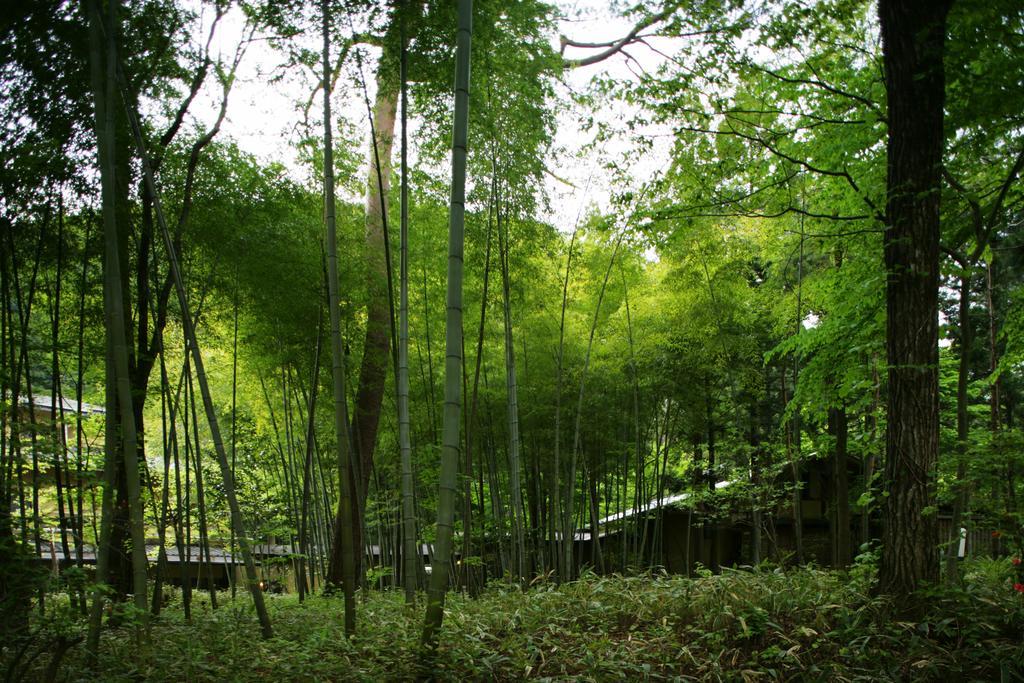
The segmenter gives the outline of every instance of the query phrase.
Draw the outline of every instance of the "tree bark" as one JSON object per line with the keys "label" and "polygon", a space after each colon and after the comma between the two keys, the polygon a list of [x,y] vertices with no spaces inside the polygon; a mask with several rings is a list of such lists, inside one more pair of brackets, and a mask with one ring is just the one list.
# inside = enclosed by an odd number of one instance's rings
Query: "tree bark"
{"label": "tree bark", "polygon": [[[391,160],[399,90],[392,81],[381,78],[374,108],[374,138],[371,142],[370,159],[366,201],[365,235],[366,243],[367,289],[366,330],[352,420],[352,430],[357,458],[355,499],[357,507],[354,511],[354,531],[356,547],[362,547],[362,537],[365,497],[369,485],[387,375],[388,365],[391,360],[391,312],[389,298],[387,265],[385,258],[385,203],[390,188]],[[361,573],[357,562],[356,573]]]}
{"label": "tree bark", "polygon": [[880,0],[879,7],[888,108],[887,195],[884,253],[887,276],[888,419],[883,514],[885,522],[879,580],[879,590],[893,596],[899,609],[911,608],[911,594],[924,583],[938,580],[937,529],[934,482],[939,430],[937,303],[938,299],[940,182],[943,148],[944,69],[943,58],[947,15],[953,0]]}

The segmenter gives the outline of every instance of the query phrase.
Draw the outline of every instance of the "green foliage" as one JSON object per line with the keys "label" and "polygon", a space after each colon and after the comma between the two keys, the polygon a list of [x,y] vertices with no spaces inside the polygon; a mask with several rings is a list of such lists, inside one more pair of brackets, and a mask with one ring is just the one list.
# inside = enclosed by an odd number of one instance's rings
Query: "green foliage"
{"label": "green foliage", "polygon": [[0,636],[17,641],[28,632],[28,613],[34,596],[45,587],[47,575],[46,569],[33,562],[31,549],[5,533],[0,538]]}
{"label": "green foliage", "polygon": [[[887,123],[874,3],[863,0],[770,3],[749,14],[733,0],[663,4],[675,10],[645,38],[667,57],[634,79],[598,75],[589,91],[571,95],[586,120],[612,111],[615,121],[594,124],[595,148],[618,136],[625,149],[610,161],[618,202],[582,219],[571,251],[561,393],[556,383],[562,286],[571,238],[546,218],[545,174],[554,173],[566,67],[556,49],[560,8],[542,1],[476,0],[465,262],[466,392],[473,387],[478,323],[484,331],[477,411],[463,423],[467,447],[472,443],[471,528],[461,517],[454,524],[474,539],[464,564],[494,577],[510,530],[506,445],[504,368],[492,182],[499,184],[506,224],[527,507],[535,527],[557,515],[551,491],[564,482],[588,335],[616,239],[623,236],[600,307],[581,414],[581,461],[597,488],[597,515],[618,512],[661,495],[687,492],[686,505],[724,524],[760,511],[768,533],[796,487],[788,466],[799,454],[805,469],[824,468],[837,440],[825,429],[829,410],[842,406],[849,416],[850,502],[863,512],[877,506],[886,433],[885,272],[881,260]],[[1013,677],[1022,668],[1010,649],[1021,607],[1008,588],[1005,560],[968,563],[962,588],[935,590],[920,622],[892,624],[884,601],[872,598],[878,547],[868,544],[846,575],[815,570],[697,573],[698,579],[586,577],[560,589],[542,582],[526,593],[493,585],[477,603],[455,595],[438,669],[440,678],[844,678]],[[305,397],[317,385],[312,523],[326,537],[338,495],[326,349],[314,378],[312,352],[323,310],[321,152],[309,122],[298,125],[300,172],[254,158],[222,134],[200,154],[179,253],[217,408],[231,429],[243,515],[257,541],[294,542],[305,449]],[[944,346],[940,356],[941,424],[936,513],[946,514],[961,489],[970,491],[966,519],[1002,532],[1001,549],[1021,548],[1024,434],[1018,426],[1024,356],[1024,265],[1020,255],[1022,130],[1019,101],[1024,10],[1013,0],[954,5],[947,49],[947,147],[942,205]],[[7,393],[30,377],[38,396],[60,379],[66,398],[77,383],[78,325],[83,326],[84,399],[102,404],[104,344],[88,100],[77,5],[53,1],[28,4],[0,34],[0,111],[17,124],[0,131],[0,215],[4,326],[1,408],[11,415]],[[412,93],[410,403],[420,541],[434,541],[444,336],[452,3],[332,3],[336,46],[355,29],[368,34],[342,65],[336,97],[359,97],[354,55],[367,59],[378,90],[394,87],[400,7],[408,8]],[[212,613],[198,594],[192,626],[173,607],[159,623],[154,649],[135,651],[127,631],[116,631],[103,655],[111,676],[196,679],[409,677],[416,672],[410,621],[393,595],[369,594],[358,640],[342,643],[334,602],[272,599],[279,639],[252,646],[252,617],[240,603]],[[202,58],[201,14],[168,0],[127,4],[123,51],[139,83],[151,139],[172,119]],[[365,121],[338,121],[336,169],[345,199],[338,202],[342,343],[350,369],[360,367],[367,324],[365,217],[362,205]],[[397,517],[398,463],[391,377],[387,379],[365,519],[367,539],[386,538]],[[0,520],[18,534],[30,501],[14,501],[14,481],[39,492],[41,525],[57,525],[56,492],[28,471],[33,451],[50,463],[52,446],[28,447],[47,431],[16,418],[3,457],[11,515]],[[127,286],[134,298],[160,291],[168,271],[163,247],[138,240],[149,216],[126,148]],[[294,65],[316,63],[301,32],[318,24],[318,10],[310,3],[270,2],[244,7],[273,27]],[[161,196],[172,222],[182,205],[191,147],[201,132],[191,112],[171,145],[159,151]],[[0,549],[3,599],[46,591],[47,614],[72,616],[19,546]],[[151,537],[160,519],[162,415],[155,379],[150,380],[144,414],[152,486],[144,494]],[[199,424],[208,514],[214,544],[228,544],[226,500],[204,425]],[[178,304],[171,296],[162,349],[173,388],[183,360]],[[85,427],[83,479],[91,485],[100,469],[101,416]],[[58,253],[62,254],[58,377],[51,376],[50,317],[54,311]],[[195,478],[188,503],[171,502],[172,525],[198,536]],[[966,360],[968,436],[958,435],[957,398],[961,358]],[[156,333],[157,301],[133,312],[133,335]],[[83,540],[90,543],[100,488],[85,486]],[[956,284],[963,274],[972,290],[966,320],[959,320]],[[639,159],[663,150],[665,169],[650,181]],[[38,650],[75,634],[47,621]],[[561,471],[554,471],[554,409],[561,404]],[[657,11],[640,3],[614,3],[631,20]],[[330,553],[328,538],[309,550],[310,565]],[[488,235],[492,238],[488,295],[482,290]],[[59,191],[64,240],[55,243]],[[368,579],[386,583],[387,560]],[[62,580],[80,587],[86,578],[71,571]],[[399,213],[395,191],[389,197],[391,224]],[[709,492],[708,478],[733,483]],[[822,494],[824,515],[838,502]]]}
{"label": "green foliage", "polygon": [[[438,680],[580,679],[585,680],[748,680],[765,679],[930,680],[940,677],[975,680],[1010,679],[1024,674],[1024,656],[1019,647],[1024,621],[1024,600],[1008,587],[1009,561],[968,564],[964,587],[929,591],[927,611],[915,622],[892,622],[887,601],[871,596],[866,584],[845,574],[809,568],[786,571],[768,566],[693,579],[656,574],[628,577],[585,574],[577,582],[559,586],[543,583],[524,591],[495,582],[477,599],[452,594],[442,640],[431,674]],[[244,599],[213,611],[197,606],[192,625],[184,622],[175,601],[154,624],[151,645],[138,649],[129,628],[119,628],[104,638],[99,664],[104,680],[294,680],[298,679],[397,680],[415,677],[419,662],[414,648],[400,645],[416,641],[419,614],[405,609],[400,591],[368,594],[361,607],[358,637],[343,639],[339,600],[312,596],[300,605],[292,596],[267,596],[277,635],[271,641],[254,641],[255,617]],[[84,653],[72,650],[64,671],[80,671]]]}

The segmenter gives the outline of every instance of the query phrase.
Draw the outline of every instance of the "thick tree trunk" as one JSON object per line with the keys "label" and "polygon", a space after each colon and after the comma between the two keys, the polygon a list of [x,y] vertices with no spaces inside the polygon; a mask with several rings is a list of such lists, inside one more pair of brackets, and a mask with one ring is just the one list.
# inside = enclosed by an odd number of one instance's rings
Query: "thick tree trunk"
{"label": "thick tree trunk", "polygon": [[[370,143],[365,216],[367,287],[366,331],[351,426],[354,450],[352,476],[355,486],[353,493],[353,533],[355,548],[362,548],[366,493],[369,485],[387,375],[388,364],[391,359],[391,333],[392,317],[385,246],[386,202],[390,187],[391,160],[399,94],[398,82],[387,78],[378,78],[378,89],[373,114],[372,137]],[[336,553],[332,553],[328,581],[341,584],[341,569],[336,559]],[[357,553],[355,575],[361,575],[361,553]],[[335,546],[341,542],[336,529]]]}
{"label": "thick tree trunk", "polygon": [[366,243],[367,288],[366,331],[354,407],[352,433],[356,441],[356,452],[358,457],[355,520],[354,530],[356,547],[361,547],[366,492],[369,485],[388,369],[391,358],[391,320],[387,266],[385,258],[385,204],[390,188],[391,160],[399,90],[391,79],[380,78],[374,110],[374,139],[371,144],[366,203],[365,235]]}
{"label": "thick tree trunk", "polygon": [[937,298],[938,294],[940,177],[943,151],[944,64],[943,57],[947,16],[952,0],[880,0],[879,13],[883,45],[889,123],[886,222],[884,255],[887,272],[888,423],[885,471],[884,534],[879,580],[880,590],[893,596],[901,608],[910,607],[909,597],[923,583],[938,580],[937,529],[934,482],[939,430]]}

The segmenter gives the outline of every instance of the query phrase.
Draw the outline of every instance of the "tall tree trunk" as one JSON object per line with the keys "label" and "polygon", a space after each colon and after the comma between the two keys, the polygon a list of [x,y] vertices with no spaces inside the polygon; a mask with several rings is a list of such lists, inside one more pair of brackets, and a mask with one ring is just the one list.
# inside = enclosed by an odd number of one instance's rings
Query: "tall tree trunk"
{"label": "tall tree trunk", "polygon": [[[236,449],[237,443],[237,381],[238,359],[238,319],[239,307],[237,287],[237,272],[236,272],[233,308],[232,368],[231,429],[231,474],[234,479],[236,473],[237,455]],[[236,597],[237,589],[234,570],[230,569],[228,573],[232,601]],[[233,562],[236,544],[234,527],[229,531],[229,555]]]}
{"label": "tall tree trunk", "polygon": [[[58,196],[58,226],[56,268],[53,287],[53,297],[51,309],[51,426],[53,441],[53,466],[55,478],[59,531],[63,555],[65,562],[70,559],[70,549],[68,541],[68,519],[65,508],[65,493],[67,481],[67,468],[61,466],[66,463],[67,449],[65,425],[66,417],[64,408],[59,357],[59,338],[62,272],[63,268],[64,220],[63,197]],[[69,594],[73,607],[76,599],[74,594]]]}
{"label": "tall tree trunk", "polygon": [[[147,564],[135,417],[129,368],[119,241],[116,215],[114,153],[115,140],[114,123],[116,70],[116,51],[113,27],[117,25],[116,3],[110,4],[106,25],[106,56],[101,55],[101,43],[104,31],[99,7],[95,1],[91,3],[90,20],[94,25],[90,32],[93,89],[96,114],[96,130],[102,194],[105,244],[104,259],[104,304],[106,329],[108,338],[107,389],[114,392],[114,398],[108,397],[107,404],[118,408],[120,432],[108,434],[107,457],[114,463],[117,446],[121,447],[125,471],[129,504],[132,547],[132,569],[134,600],[144,630],[146,626],[147,608]],[[97,594],[94,610],[98,610],[101,599]]]}
{"label": "tall tree trunk", "polygon": [[[627,336],[629,345],[632,392],[632,412],[634,433],[633,440],[638,464],[641,457],[640,416],[639,401],[639,376],[636,359],[634,339],[628,290],[624,269],[620,265],[627,324]],[[622,555],[621,570],[625,572],[627,564],[627,529],[630,521],[623,516],[621,523],[621,551]],[[624,465],[622,477],[623,502],[621,510],[624,514],[628,501],[626,494],[630,449],[626,448],[624,452]]]}
{"label": "tall tree trunk", "polygon": [[[191,396],[194,387],[185,380],[191,373],[187,347],[183,349],[185,357],[182,376],[183,388],[181,411],[182,417],[182,425],[183,447],[180,452],[184,457],[183,461],[184,469],[184,510],[182,523],[183,527],[183,553],[179,558],[182,568],[183,583],[187,583],[187,596],[183,595],[183,599],[187,599],[190,606],[186,608],[187,620],[191,621],[190,607],[192,596],[192,485],[192,465],[193,459],[191,455],[192,445],[191,430],[188,407],[194,400]],[[196,588],[200,588],[201,567],[196,567]]]}
{"label": "tall tree trunk", "polygon": [[[557,351],[557,363],[555,399],[554,452],[551,492],[553,520],[563,514],[563,508],[559,478],[561,477],[561,397],[563,383],[565,318],[568,299],[568,284],[571,273],[572,259],[577,233],[575,228],[571,237],[567,255],[565,277],[563,283],[559,335],[559,343]],[[564,536],[564,523],[554,522],[555,526],[560,526],[562,535],[557,547],[555,564],[559,569],[558,575],[563,582],[571,579],[572,555],[572,542]],[[554,535],[551,541],[554,545]]]}
{"label": "tall tree trunk", "polygon": [[153,596],[151,604],[151,613],[155,616],[159,616],[163,601],[163,583],[167,567],[166,542],[166,531],[170,508],[170,461],[171,451],[169,439],[168,420],[168,407],[170,391],[164,354],[161,353],[159,362],[160,370],[161,435],[161,443],[163,454],[163,480],[161,494],[161,505],[158,520],[158,555],[156,573],[154,579]]}
{"label": "tall tree trunk", "polygon": [[431,656],[435,650],[442,623],[452,551],[452,538],[460,439],[462,351],[462,331],[465,188],[468,134],[471,34],[472,30],[472,0],[459,0],[457,8],[458,20],[454,98],[455,103],[452,150],[452,179],[450,205],[447,290],[445,393],[436,539],[422,641],[422,646]]}
{"label": "tall tree trunk", "polygon": [[[762,530],[763,526],[762,493],[762,463],[764,459],[764,455],[762,451],[761,434],[762,425],[756,398],[750,409],[749,418],[750,422],[749,443],[751,449],[749,462],[750,468],[750,480],[753,491],[751,498],[751,564],[756,566],[761,563],[762,551]],[[767,380],[767,366],[765,372]]]}
{"label": "tall tree trunk", "polygon": [[[84,470],[83,453],[85,449],[83,426],[83,405],[85,363],[84,358],[86,289],[88,284],[89,238],[92,222],[88,221],[84,239],[78,311],[77,354],[75,398],[78,409],[75,416],[76,448],[76,473],[77,477],[76,504],[78,512],[75,540],[76,550],[76,561],[80,570],[83,566],[84,540]],[[81,597],[82,613],[85,617],[87,610],[84,592]]]}
{"label": "tall tree trunk", "polygon": [[656,566],[663,565],[664,537],[664,511],[663,507],[666,473],[669,451],[671,444],[671,432],[672,400],[668,398],[665,402],[665,414],[663,426],[660,435],[656,437],[655,458],[655,491],[656,509],[652,542],[651,565]]}
{"label": "tall tree trunk", "polygon": [[923,583],[938,580],[937,521],[934,512],[934,481],[938,447],[939,424],[937,304],[938,300],[940,183],[944,137],[943,120],[945,95],[943,58],[947,15],[953,0],[880,0],[879,7],[888,109],[888,143],[886,225],[884,243],[887,284],[888,427],[885,472],[884,530],[879,580],[880,591],[894,596],[899,607],[909,607],[909,596]]}
{"label": "tall tree trunk", "polygon": [[[1002,384],[1001,377],[997,372],[999,361],[997,342],[997,320],[995,304],[993,293],[993,273],[994,267],[993,258],[990,256],[986,264],[986,307],[988,316],[989,346],[989,372],[992,384],[990,394],[990,429],[993,436],[1002,429]],[[1017,512],[1016,493],[1016,470],[1013,460],[1009,459],[1005,464],[1005,513],[1011,516]]]}
{"label": "tall tree trunk", "polygon": [[508,437],[509,492],[512,504],[513,538],[513,573],[518,580],[522,581],[525,577],[525,564],[524,519],[520,478],[520,445],[518,399],[518,387],[516,373],[510,298],[508,215],[503,215],[499,201],[497,214],[498,222],[499,250],[502,275],[505,343]]}
{"label": "tall tree trunk", "polygon": [[[312,567],[309,534],[309,521],[314,472],[312,468],[315,449],[315,423],[316,399],[318,394],[322,340],[322,307],[318,316],[317,335],[314,356],[314,362],[307,408],[307,422],[303,465],[302,492],[300,502],[299,559],[297,582],[299,601],[303,601],[307,589],[306,576],[307,563]],[[312,590],[312,581],[308,586]]]}
{"label": "tall tree trunk", "polygon": [[[486,458],[488,487],[490,494],[492,511],[497,529],[501,530],[497,535],[498,576],[504,576],[505,571],[510,567],[506,550],[505,534],[506,522],[505,507],[501,483],[498,471],[494,432],[494,425],[489,402],[485,401],[485,408],[487,423],[487,446],[485,450]],[[486,366],[483,370],[484,386],[486,392],[488,386]]]}
{"label": "tall tree trunk", "polygon": [[[993,296],[993,258],[989,257],[986,264],[986,305],[988,321],[989,361],[989,372],[993,377],[990,398],[990,428],[993,433],[999,431],[1001,426],[1001,377],[995,374],[998,367],[998,361],[996,314]],[[1014,489],[1010,488],[1011,496]]]}
{"label": "tall tree trunk", "polygon": [[[46,234],[45,219],[39,238],[27,291],[23,293],[19,279],[13,231],[9,229],[5,231],[9,245],[11,265],[8,279],[13,286],[15,297],[14,309],[18,312],[18,325],[15,326],[12,312],[7,308],[10,333],[10,356],[9,367],[13,369],[13,381],[10,402],[10,433],[7,476],[8,482],[13,475],[17,479],[20,516],[21,543],[28,545],[29,539],[24,484],[24,467],[21,449],[23,424],[19,414],[20,383],[23,373],[25,380],[25,399],[30,407],[34,405],[29,368],[28,346],[29,342],[29,324],[42,251]],[[33,499],[31,508],[34,528],[38,528],[38,466],[35,445],[35,414],[33,410],[28,410],[33,466]],[[36,531],[35,550],[38,555],[40,534]],[[14,342],[16,328],[20,345]],[[9,293],[5,288],[5,297],[10,301]]]}
{"label": "tall tree trunk", "polygon": [[[425,400],[428,416],[429,425],[430,443],[435,445],[439,444],[437,428],[437,420],[435,376],[433,367],[431,331],[430,321],[431,317],[426,264],[421,267],[422,279],[422,287],[424,336],[426,348],[426,363],[427,375],[423,380]],[[417,347],[421,376],[423,376],[423,359],[418,342]]]}
{"label": "tall tree trunk", "polygon": [[336,534],[331,557],[331,565],[335,570],[329,572],[328,581],[335,583],[340,578],[344,594],[346,636],[355,634],[355,603],[356,543],[353,504],[355,486],[352,463],[352,440],[349,431],[348,408],[346,394],[346,371],[340,324],[340,301],[338,276],[332,129],[330,94],[330,70],[329,3],[323,0],[321,7],[322,12],[324,116],[324,187],[328,297],[331,330],[332,378],[335,432],[338,462],[340,497],[335,528]]}
{"label": "tall tree trunk", "polygon": [[958,325],[960,329],[958,373],[956,406],[957,424],[957,445],[956,449],[957,465],[954,487],[955,494],[951,514],[950,531],[944,556],[944,578],[947,583],[954,583],[959,580],[958,559],[963,517],[968,505],[970,493],[969,485],[966,480],[969,431],[968,408],[969,363],[973,332],[969,318],[970,300],[970,284],[971,268],[963,267],[960,276],[958,315]]}
{"label": "tall tree trunk", "polygon": [[[791,422],[791,429],[793,449],[790,462],[794,483],[792,503],[793,524],[796,560],[797,564],[803,564],[805,560],[803,537],[802,495],[803,485],[801,468],[802,452],[802,439],[801,408],[799,402],[795,401],[795,408]],[[802,295],[802,283],[804,259],[805,234],[803,228],[803,219],[801,215],[797,291],[797,304],[795,320],[795,334],[798,338],[803,328]],[[800,353],[798,349],[793,355],[793,385],[794,399],[798,389],[800,366]]]}
{"label": "tall tree trunk", "polygon": [[[188,500],[189,482],[188,458],[186,456],[184,469],[186,478],[184,489],[185,505],[183,506],[183,490],[181,476],[182,471],[177,430],[177,394],[172,405],[172,413],[169,420],[170,433],[168,439],[172,455],[175,475],[175,508],[177,512],[175,527],[175,541],[181,566],[180,571],[181,577],[183,614],[186,622],[191,622],[191,604],[192,586],[190,574],[190,557],[186,550],[188,542],[185,536],[188,532],[189,510]],[[184,369],[182,375],[182,386],[184,375]]]}
{"label": "tall tree trunk", "polygon": [[[479,382],[481,375],[490,272],[491,243],[493,220],[494,197],[496,184],[496,166],[492,163],[492,171],[490,195],[488,203],[487,228],[479,326],[476,343],[472,389],[469,399],[469,415],[467,420],[465,437],[467,469],[465,475],[468,481],[472,476],[472,456],[474,445],[474,436],[476,432]],[[478,475],[479,479],[478,496],[482,519],[486,516],[484,512],[483,455],[484,448],[478,448],[479,452]],[[469,535],[470,529],[466,534],[463,546],[463,559],[470,557],[471,551]],[[484,555],[484,548],[481,544],[481,559]]]}
{"label": "tall tree trunk", "polygon": [[[17,554],[25,561],[32,562],[32,555],[19,548],[11,515],[13,498],[12,479],[17,478],[22,541],[24,547],[27,533],[20,445],[19,396],[19,383],[21,368],[15,359],[22,356],[15,351],[15,327],[12,312],[22,306],[11,305],[10,282],[16,269],[16,262],[9,222],[5,221],[4,228],[10,243],[11,273],[7,268],[7,251],[0,248],[0,279],[2,283],[2,308],[0,317],[3,321],[3,346],[5,353],[0,355],[7,371],[0,373],[4,380],[2,389],[5,400],[9,400],[9,412],[5,411],[0,442],[0,478],[2,489],[0,500],[0,547],[6,559]],[[29,626],[29,614],[32,596],[30,587],[8,583],[7,576],[3,574],[0,578],[0,602],[5,606],[0,624],[0,635],[7,639],[25,634]],[[22,346],[27,342],[22,334]]]}
{"label": "tall tree trunk", "polygon": [[409,398],[409,302],[408,233],[408,200],[407,117],[408,109],[407,86],[407,53],[405,15],[407,4],[403,2],[401,9],[401,49],[400,72],[401,108],[401,179],[399,333],[398,364],[398,398],[399,441],[401,468],[402,540],[402,575],[406,605],[411,605],[415,603],[417,549],[414,492],[414,480],[411,451]]}
{"label": "tall tree trunk", "polygon": [[[388,364],[391,359],[391,311],[387,262],[385,256],[386,199],[390,188],[391,158],[399,92],[393,78],[378,78],[379,87],[374,107],[366,208],[367,317],[365,338],[354,407],[352,431],[357,458],[355,470],[355,505],[353,530],[356,546],[362,548],[366,493],[369,485],[387,375]],[[357,557],[356,575],[361,575],[360,564]],[[336,566],[332,571],[332,577],[339,570]]]}

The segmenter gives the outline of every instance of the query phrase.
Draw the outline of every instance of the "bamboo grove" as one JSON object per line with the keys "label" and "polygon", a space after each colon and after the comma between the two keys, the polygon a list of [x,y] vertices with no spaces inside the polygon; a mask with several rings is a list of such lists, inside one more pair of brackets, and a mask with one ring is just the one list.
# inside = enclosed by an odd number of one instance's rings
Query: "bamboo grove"
{"label": "bamboo grove", "polygon": [[[987,533],[993,552],[1019,552],[1024,541],[1024,437],[1018,413],[1024,384],[1024,244],[1022,238],[1024,15],[1018,2],[668,2],[622,8],[623,35],[603,43],[572,35],[565,8],[539,1],[243,3],[154,0],[49,0],[11,9],[3,27],[0,236],[0,575],[1,633],[14,637],[61,595],[89,626],[88,649],[98,649],[104,624],[132,623],[141,642],[176,585],[187,621],[198,591],[215,607],[250,600],[265,638],[274,630],[264,603],[271,590],[341,594],[347,635],[359,632],[360,592],[400,589],[408,606],[426,609],[422,647],[437,647],[448,590],[477,594],[489,581],[569,583],[585,572],[630,574],[661,567],[689,574],[734,565],[878,562],[881,590],[911,612],[921,585],[958,581],[962,529]],[[289,114],[294,164],[247,152],[231,126],[237,81],[249,62],[273,55],[280,67],[267,88],[294,76],[305,90]],[[571,118],[587,142],[569,159],[558,128]],[[565,165],[588,169],[580,183],[558,176]],[[559,219],[567,195],[581,207],[574,220]]]}

